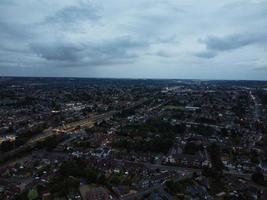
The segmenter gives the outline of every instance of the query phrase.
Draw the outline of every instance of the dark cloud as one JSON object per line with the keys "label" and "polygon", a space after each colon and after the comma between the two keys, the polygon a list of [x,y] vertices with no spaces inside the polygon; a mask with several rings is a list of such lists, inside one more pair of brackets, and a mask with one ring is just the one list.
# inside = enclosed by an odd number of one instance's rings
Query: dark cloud
{"label": "dark cloud", "polygon": [[211,50],[220,51],[224,51],[236,49],[243,47],[248,45],[257,44],[267,43],[267,36],[266,34],[258,33],[253,33],[245,34],[247,33],[243,34],[240,34],[230,35],[223,37],[210,36],[205,39],[200,40],[200,42],[205,44],[207,49]]}
{"label": "dark cloud", "polygon": [[12,0],[1,0],[1,5],[15,5],[15,2]]}
{"label": "dark cloud", "polygon": [[208,36],[208,37],[204,39],[200,39],[199,42],[205,45],[206,49],[205,51],[199,52],[194,54],[195,56],[208,59],[216,57],[220,51],[221,52],[228,51],[238,49],[247,46],[251,45],[255,45],[259,46],[266,47],[267,41],[267,35],[263,33],[246,33],[229,35],[222,37],[212,36]]}
{"label": "dark cloud", "polygon": [[254,70],[261,71],[267,71],[267,65],[263,66],[262,66],[254,68]]}
{"label": "dark cloud", "polygon": [[204,52],[200,52],[195,54],[194,55],[201,58],[205,58],[209,59],[213,58],[217,56],[217,53],[212,51],[202,51]]}
{"label": "dark cloud", "polygon": [[52,16],[47,17],[45,20],[46,23],[59,23],[57,24],[73,23],[79,21],[83,21],[90,20],[95,21],[99,19],[100,17],[99,13],[98,12],[98,7],[92,4],[86,3],[80,3],[79,5],[64,7],[66,8],[61,9],[58,11]]}
{"label": "dark cloud", "polygon": [[133,58],[135,58],[138,56],[135,51],[139,48],[150,45],[148,43],[133,40],[127,37],[120,37],[107,41],[95,42],[79,44],[66,43],[62,42],[48,44],[44,43],[32,44],[30,46],[33,52],[40,57],[44,59],[49,61],[60,62],[60,66],[67,66],[75,64],[77,66],[88,66],[93,65],[122,63],[133,62]]}
{"label": "dark cloud", "polygon": [[7,39],[18,40],[22,38],[27,39],[25,38],[30,38],[32,36],[33,32],[29,29],[28,25],[16,24],[8,23],[1,21],[0,22],[0,39]]}
{"label": "dark cloud", "polygon": [[80,59],[79,53],[84,49],[78,47],[74,45],[68,44],[31,44],[30,46],[31,48],[38,56],[47,60],[60,61],[67,61],[74,62]]}
{"label": "dark cloud", "polygon": [[160,51],[157,52],[153,54],[147,54],[150,55],[157,56],[165,58],[171,58],[172,56],[173,55],[168,52],[160,50]]}

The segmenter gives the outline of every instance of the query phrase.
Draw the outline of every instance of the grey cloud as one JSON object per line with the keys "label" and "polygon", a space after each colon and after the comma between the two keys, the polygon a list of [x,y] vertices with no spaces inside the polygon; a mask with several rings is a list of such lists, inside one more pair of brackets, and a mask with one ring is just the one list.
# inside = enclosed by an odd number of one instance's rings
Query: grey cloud
{"label": "grey cloud", "polygon": [[[70,0],[66,1],[42,0],[38,1],[34,0],[17,1],[13,0],[0,0],[0,74],[4,74],[3,68],[10,68],[14,66],[14,74],[27,74],[32,70],[42,75],[39,69],[47,70],[46,75],[52,74],[52,69],[60,71],[62,76],[77,71],[83,76],[85,71],[89,73],[94,70],[97,76],[105,76],[115,72],[123,76],[132,77],[132,72],[138,69],[138,74],[156,77],[164,76],[168,77],[181,76],[188,77],[193,76],[205,76],[201,73],[202,66],[206,66],[207,76],[223,78],[228,74],[232,74],[232,67],[236,67],[232,77],[241,78],[246,74],[259,78],[266,74],[252,69],[261,67],[265,69],[257,63],[264,63],[266,54],[263,49],[267,47],[266,21],[266,0],[238,0],[234,4],[232,0],[215,1],[209,0],[201,1],[185,0],[181,1],[171,0]],[[257,61],[246,61],[246,68],[240,65],[245,58]],[[96,69],[92,67],[78,69],[73,67],[97,66],[102,65]],[[103,65],[115,65],[111,67],[100,67]],[[193,55],[203,59],[192,59]],[[225,54],[221,57],[215,57],[221,53]],[[199,53],[195,51],[204,47]],[[238,50],[232,53],[223,53]],[[200,41],[195,39],[203,37]]]}
{"label": "grey cloud", "polygon": [[165,37],[161,37],[156,40],[159,40],[155,42],[166,43],[171,43],[176,42],[177,38],[177,37],[174,33],[174,35],[167,36]]}
{"label": "grey cloud", "polygon": [[266,8],[267,6],[267,2],[266,0],[258,1],[247,1],[245,2],[241,0],[237,1],[235,1],[230,3],[223,6],[219,12],[222,14],[226,15],[228,17],[237,17],[244,21],[245,18],[245,21],[249,20],[262,19],[262,18],[267,16]]}

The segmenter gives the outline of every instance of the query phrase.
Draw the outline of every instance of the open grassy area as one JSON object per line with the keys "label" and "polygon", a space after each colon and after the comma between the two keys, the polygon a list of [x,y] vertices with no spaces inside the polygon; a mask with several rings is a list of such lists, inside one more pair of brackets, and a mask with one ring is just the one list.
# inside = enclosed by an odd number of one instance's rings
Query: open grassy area
{"label": "open grassy area", "polygon": [[176,106],[172,105],[168,105],[164,107],[166,108],[164,109],[173,110],[182,111],[186,108],[183,106]]}

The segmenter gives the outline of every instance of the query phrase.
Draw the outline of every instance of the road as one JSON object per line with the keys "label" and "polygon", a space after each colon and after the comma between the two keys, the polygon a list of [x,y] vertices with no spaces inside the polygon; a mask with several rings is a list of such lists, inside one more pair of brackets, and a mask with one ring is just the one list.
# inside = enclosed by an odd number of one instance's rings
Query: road
{"label": "road", "polygon": [[252,92],[251,90],[250,93],[249,92],[251,100],[254,102],[254,116],[255,120],[259,120],[261,115],[261,109],[259,101]]}
{"label": "road", "polygon": [[[136,198],[140,198],[147,194],[148,194],[152,192],[157,191],[157,193],[161,196],[163,196],[169,200],[173,200],[174,198],[164,190],[165,186],[163,182],[162,184],[156,184],[149,188],[141,191],[139,191],[136,193],[128,195],[120,199],[125,200],[135,200]],[[175,181],[179,181],[187,179],[192,177],[192,173],[186,173],[188,174],[181,175],[174,178],[172,179]]]}
{"label": "road", "polygon": [[[138,162],[143,164],[147,167],[151,169],[159,169],[163,170],[174,171],[178,173],[189,173],[191,174],[195,172],[196,173],[201,173],[202,171],[202,169],[192,168],[183,167],[175,166],[171,166],[158,164],[154,164],[142,162]],[[228,171],[224,170],[224,174],[229,175],[230,175],[246,179],[251,179],[252,174],[250,173],[245,174],[245,173],[237,171],[232,171],[234,170]],[[264,174],[265,179],[267,179],[267,173]],[[129,160],[128,162],[130,162]],[[133,163],[135,163],[134,161]]]}

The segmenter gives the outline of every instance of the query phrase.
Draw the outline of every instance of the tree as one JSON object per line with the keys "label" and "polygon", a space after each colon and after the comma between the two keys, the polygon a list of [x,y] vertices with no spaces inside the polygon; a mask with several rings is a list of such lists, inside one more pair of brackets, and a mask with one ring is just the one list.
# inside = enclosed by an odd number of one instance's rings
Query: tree
{"label": "tree", "polygon": [[258,169],[257,171],[256,169],[256,172],[252,174],[251,178],[253,182],[254,182],[261,185],[264,184],[264,176],[262,172]]}
{"label": "tree", "polygon": [[1,152],[4,152],[2,153],[7,152],[13,149],[15,144],[15,142],[13,141],[4,141],[3,143],[2,141],[0,148],[1,146]]}
{"label": "tree", "polygon": [[193,155],[194,154],[201,149],[201,146],[196,144],[197,143],[191,142],[187,142],[185,146],[184,151],[185,154],[189,154]]}
{"label": "tree", "polygon": [[110,181],[112,183],[110,184],[117,185],[121,182],[121,180],[120,176],[116,175],[114,175],[111,179]]}
{"label": "tree", "polygon": [[207,149],[210,156],[212,167],[204,170],[202,171],[204,172],[203,175],[213,178],[216,184],[220,183],[221,178],[223,173],[223,170],[224,166],[221,160],[221,150],[219,145],[215,143],[209,145]]}
{"label": "tree", "polygon": [[222,171],[224,166],[221,160],[221,150],[219,145],[215,143],[211,143],[213,144],[209,145],[207,151],[208,149],[209,154],[211,159],[212,167],[219,171]]}
{"label": "tree", "polygon": [[27,195],[29,200],[34,200],[38,198],[38,193],[36,189],[35,188],[30,190],[29,189],[28,195]]}

